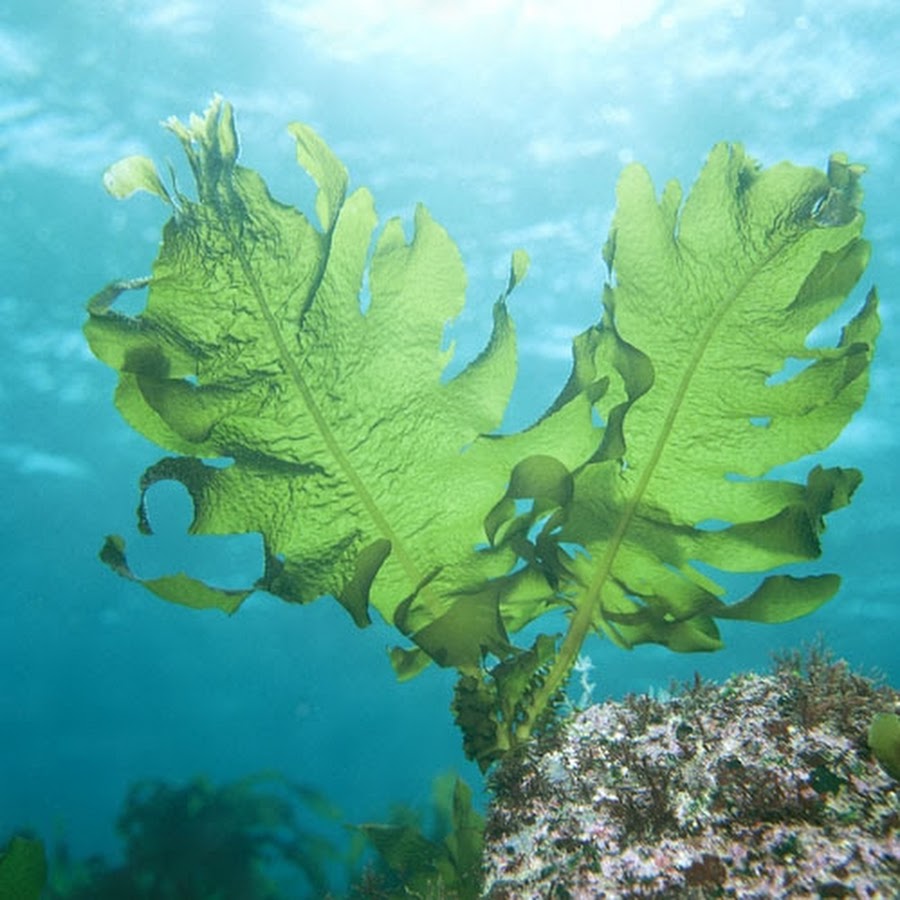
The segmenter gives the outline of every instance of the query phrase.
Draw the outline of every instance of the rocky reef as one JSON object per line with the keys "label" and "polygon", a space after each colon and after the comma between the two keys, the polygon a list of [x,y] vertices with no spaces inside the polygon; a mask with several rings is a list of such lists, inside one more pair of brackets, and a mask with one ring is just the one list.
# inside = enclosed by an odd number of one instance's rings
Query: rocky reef
{"label": "rocky reef", "polygon": [[900,693],[851,671],[847,665],[819,649],[778,658],[771,675],[739,674],[720,685],[697,680],[662,696],[635,696],[590,707],[566,718],[534,744],[507,758],[492,776],[493,800],[487,824],[485,895],[493,900],[537,898],[645,898],[900,897],[900,783],[889,775],[868,746],[867,734],[874,716],[898,712]]}

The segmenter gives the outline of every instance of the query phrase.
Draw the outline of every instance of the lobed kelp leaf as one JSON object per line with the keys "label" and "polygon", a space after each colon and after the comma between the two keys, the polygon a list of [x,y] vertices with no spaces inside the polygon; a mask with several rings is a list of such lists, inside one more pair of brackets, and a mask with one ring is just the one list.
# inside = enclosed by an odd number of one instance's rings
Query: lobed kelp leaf
{"label": "lobed kelp leaf", "polygon": [[[555,669],[534,700],[537,714],[573,664],[583,640],[592,628],[626,649],[648,640],[678,651],[714,650],[722,646],[715,618],[783,622],[811,612],[835,594],[840,580],[834,575],[769,576],[745,599],[727,605],[713,570],[752,573],[818,557],[825,515],[847,504],[862,477],[853,469],[814,467],[805,484],[766,476],[771,470],[829,446],[863,402],[879,323],[874,289],[846,324],[836,347],[811,345],[810,334],[842,305],[870,258],[858,209],[860,168],[836,154],[827,173],[785,164],[761,171],[737,145],[717,145],[683,206],[679,185],[670,182],[658,200],[646,170],[630,165],[619,180],[617,212],[604,254],[610,271],[600,329],[586,333],[576,345],[576,382],[583,385],[602,376],[614,384],[596,403],[607,424],[604,445],[590,462],[571,473],[572,492],[520,556],[531,566],[536,558],[568,599],[573,617]],[[502,503],[488,516],[488,528],[506,542],[523,532],[515,520],[503,520]],[[790,377],[785,374],[793,360],[805,366]]]}
{"label": "lobed kelp leaf", "polygon": [[[144,501],[148,489],[161,480],[181,481],[194,501],[193,534],[261,533],[265,548],[265,575],[242,591],[224,591],[181,574],[143,581],[155,594],[176,602],[231,611],[255,588],[296,603],[331,594],[342,603],[359,626],[370,621],[370,604],[412,638],[429,626],[424,653],[446,665],[477,669],[484,646],[505,652],[508,645],[496,595],[471,596],[460,589],[503,573],[510,555],[477,552],[485,512],[503,492],[512,463],[522,455],[523,437],[489,438],[504,414],[515,374],[515,339],[506,299],[528,269],[524,252],[514,254],[508,286],[493,307],[493,332],[483,352],[454,378],[444,378],[453,351],[441,349],[445,326],[463,309],[465,274],[456,246],[422,206],[416,210],[412,237],[407,239],[399,220],[389,220],[371,248],[377,221],[371,196],[364,188],[347,194],[347,170],[307,126],[291,125],[299,161],[316,183],[318,229],[297,210],[273,200],[258,174],[237,164],[238,143],[230,106],[217,99],[202,118],[167,123],[183,144],[197,184],[198,200],[164,189],[149,160],[133,157],[111,168],[105,181],[116,197],[141,188],[155,193],[175,207],[150,279],[115,283],[90,300],[86,334],[94,354],[121,372],[115,402],[132,427],[178,456],[163,459],[144,473],[139,521],[142,532],[152,530]],[[527,436],[527,447],[553,448],[573,466],[590,454],[596,439],[588,403],[576,397]],[[131,318],[113,307],[120,291],[148,286],[146,309]],[[121,537],[109,537],[102,556],[118,573],[133,578]],[[364,313],[359,303],[365,272],[371,300]]]}
{"label": "lobed kelp leaf", "polygon": [[[512,257],[509,282],[493,309],[493,332],[483,352],[454,378],[445,377],[453,351],[442,349],[445,325],[462,310],[465,276],[456,246],[420,205],[409,239],[397,219],[378,232],[373,200],[364,188],[350,192],[347,172],[319,136],[305,125],[291,125],[298,161],[316,183],[315,222],[273,199],[258,174],[237,164],[238,144],[231,107],[216,98],[204,116],[167,124],[181,142],[196,181],[197,199],[166,188],[148,159],[133,156],[110,168],[105,184],[116,197],[146,190],[173,207],[151,278],[115,282],[91,299],[86,334],[96,355],[121,372],[115,402],[132,426],[174,454],[150,467],[141,479],[140,529],[150,532],[145,493],[162,479],[180,481],[192,496],[194,534],[260,532],[265,550],[264,575],[246,589],[226,591],[181,574],[143,580],[129,568],[122,538],[110,536],[101,555],[114,570],[172,601],[233,612],[254,588],[296,603],[334,595],[360,626],[368,623],[372,606],[416,646],[391,651],[398,676],[411,678],[431,660],[461,671],[454,707],[469,753],[485,768],[533,732],[552,708],[588,634],[604,634],[624,649],[650,641],[680,652],[719,649],[721,618],[778,624],[812,612],[837,592],[838,576],[775,571],[737,599],[726,596],[720,573],[768,573],[818,557],[825,516],[849,503],[862,478],[855,469],[812,467],[803,482],[769,474],[829,446],[863,402],[879,323],[874,289],[846,323],[835,347],[815,344],[815,330],[839,311],[869,262],[860,211],[862,167],[835,153],[825,173],[784,163],[762,171],[737,144],[715,147],[685,202],[675,181],[657,197],[646,169],[632,164],[620,176],[613,226],[603,252],[609,270],[600,321],[574,339],[572,374],[543,418],[520,434],[496,436],[515,376],[515,336],[506,301],[528,268],[523,250]],[[529,651],[513,647],[508,636],[559,607],[570,615],[563,640],[539,634]],[[146,310],[131,318],[113,308],[121,291],[148,288]],[[371,300],[361,309],[364,282]]]}

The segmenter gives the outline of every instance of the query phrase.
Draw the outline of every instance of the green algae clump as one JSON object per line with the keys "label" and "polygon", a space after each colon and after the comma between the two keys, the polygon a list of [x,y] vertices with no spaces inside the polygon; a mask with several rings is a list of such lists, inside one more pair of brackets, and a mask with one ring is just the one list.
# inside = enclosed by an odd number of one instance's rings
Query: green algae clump
{"label": "green algae clump", "polygon": [[868,744],[876,758],[886,772],[895,779],[900,781],[900,716],[889,713],[881,713],[874,717],[868,732]]}

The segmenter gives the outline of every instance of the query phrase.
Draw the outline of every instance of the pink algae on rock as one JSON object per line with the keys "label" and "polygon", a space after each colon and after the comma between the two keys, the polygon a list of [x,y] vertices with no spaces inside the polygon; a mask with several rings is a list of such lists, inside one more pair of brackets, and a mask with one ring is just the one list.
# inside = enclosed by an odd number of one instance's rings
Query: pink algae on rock
{"label": "pink algae on rock", "polygon": [[666,697],[636,696],[591,707],[568,718],[534,744],[505,759],[491,778],[494,795],[487,822],[485,896],[493,900],[539,898],[816,898],[900,898],[900,784],[882,769],[866,745],[866,732],[874,715],[898,708],[900,694],[851,671],[847,665],[818,650],[777,659],[772,675],[739,674],[720,686],[698,680]]}

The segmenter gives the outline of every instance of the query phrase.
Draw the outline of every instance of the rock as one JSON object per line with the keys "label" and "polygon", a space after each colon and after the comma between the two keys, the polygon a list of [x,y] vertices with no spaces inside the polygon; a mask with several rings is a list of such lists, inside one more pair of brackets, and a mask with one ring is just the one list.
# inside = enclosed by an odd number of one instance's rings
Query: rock
{"label": "rock", "polygon": [[560,722],[553,732],[504,760],[491,779],[494,797],[487,821],[485,896],[493,900],[539,898],[646,898],[900,897],[900,787],[873,758],[865,737],[874,717],[900,707],[900,694],[855,673],[819,650],[777,660],[773,675],[739,674],[720,686],[698,680],[667,697],[636,696],[591,707]]}

